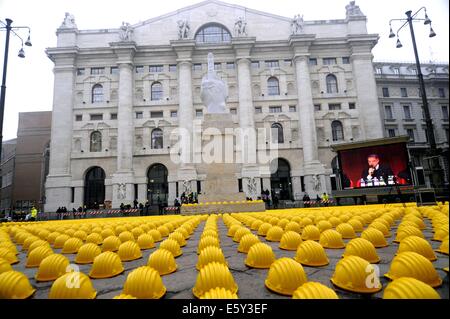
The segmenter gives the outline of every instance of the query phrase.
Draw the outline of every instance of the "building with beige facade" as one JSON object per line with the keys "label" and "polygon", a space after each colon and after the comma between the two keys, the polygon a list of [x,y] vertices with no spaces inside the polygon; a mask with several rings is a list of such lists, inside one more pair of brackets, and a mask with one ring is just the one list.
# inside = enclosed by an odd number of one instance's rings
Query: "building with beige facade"
{"label": "building with beige facade", "polygon": [[[232,115],[234,127],[244,129],[266,129],[269,133],[264,144],[269,148],[276,148],[278,169],[272,172],[267,165],[235,164],[236,186],[249,197],[260,196],[262,190],[269,190],[282,200],[300,200],[306,191],[311,197],[331,191],[330,176],[333,172],[331,163],[335,155],[330,148],[330,144],[380,138],[385,134],[372,61],[372,49],[377,43],[378,35],[367,33],[366,17],[354,2],[350,2],[334,20],[312,21],[298,14],[294,19],[214,0],[209,0],[135,24],[122,23],[120,27],[92,30],[78,29],[74,17],[68,13],[57,31],[57,46],[47,49],[48,56],[54,63],[54,93],[50,169],[46,184],[46,211],[55,211],[60,205],[69,208],[85,205],[91,207],[111,201],[113,207],[138,201],[154,203],[159,200],[170,204],[184,192],[200,192],[206,177],[206,166],[202,163],[176,164],[170,156],[177,141],[170,137],[176,128],[195,136],[206,111],[201,99],[202,78],[207,72],[207,54],[214,53],[214,70],[226,82],[228,89],[227,109]],[[192,148],[186,152],[196,153]]]}

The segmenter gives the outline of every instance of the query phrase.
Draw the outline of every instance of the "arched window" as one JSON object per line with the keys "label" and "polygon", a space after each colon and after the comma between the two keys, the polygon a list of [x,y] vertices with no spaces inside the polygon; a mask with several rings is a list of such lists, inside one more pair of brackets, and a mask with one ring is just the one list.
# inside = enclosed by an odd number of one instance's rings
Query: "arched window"
{"label": "arched window", "polygon": [[271,188],[271,193],[272,199],[276,197],[280,200],[293,200],[290,165],[285,159],[280,158],[276,158],[271,162],[270,166],[271,178],[270,176]]}
{"label": "arched window", "polygon": [[166,206],[168,199],[168,169],[162,164],[158,163],[153,165],[148,169],[147,176],[148,180],[147,191],[147,199],[150,205],[160,205]]}
{"label": "arched window", "polygon": [[95,131],[91,133],[90,140],[90,152],[100,152],[102,149],[102,135],[99,131]]}
{"label": "arched window", "polygon": [[196,43],[214,43],[231,42],[231,35],[227,29],[223,26],[219,24],[214,23],[212,24],[208,24],[203,27],[199,30],[195,36]]}
{"label": "arched window", "polygon": [[267,82],[268,90],[268,95],[280,95],[279,84],[279,82],[277,78],[275,77],[270,77]]}
{"label": "arched window", "polygon": [[154,149],[162,149],[163,147],[163,133],[161,129],[157,128],[155,129],[153,129],[151,135],[151,148]]}
{"label": "arched window", "polygon": [[151,99],[152,101],[161,100],[163,97],[163,93],[162,84],[159,82],[154,82],[151,87]]}
{"label": "arched window", "polygon": [[336,76],[332,74],[328,74],[326,77],[327,93],[338,93],[338,89],[337,80]]}
{"label": "arched window", "polygon": [[99,103],[103,102],[103,87],[101,84],[97,84],[93,86],[92,91],[92,103]]}
{"label": "arched window", "polygon": [[332,131],[332,137],[333,141],[339,141],[344,140],[343,126],[341,122],[336,120],[334,121],[333,121],[331,125]]}
{"label": "arched window", "polygon": [[273,123],[271,126],[272,143],[284,143],[284,139],[283,128],[281,124],[277,123]]}

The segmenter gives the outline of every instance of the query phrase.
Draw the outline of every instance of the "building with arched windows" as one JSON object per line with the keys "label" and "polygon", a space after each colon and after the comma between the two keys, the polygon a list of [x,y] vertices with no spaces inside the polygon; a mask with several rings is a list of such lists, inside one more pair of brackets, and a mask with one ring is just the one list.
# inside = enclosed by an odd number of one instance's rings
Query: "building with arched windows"
{"label": "building with arched windows", "polygon": [[331,144],[384,137],[372,61],[372,49],[377,43],[378,35],[366,32],[366,17],[353,1],[342,10],[342,18],[323,21],[309,20],[301,21],[215,0],[209,0],[131,25],[129,30],[118,28],[95,30],[81,30],[73,23],[64,23],[57,30],[57,46],[46,50],[54,65],[55,84],[50,166],[46,187],[47,210],[51,211],[60,206],[77,207],[84,204],[90,206],[101,199],[112,201],[113,207],[131,203],[136,199],[140,202],[159,200],[170,203],[183,192],[200,192],[207,175],[206,167],[200,162],[184,168],[170,159],[170,151],[174,144],[170,134],[179,127],[195,135],[194,122],[202,122],[207,111],[201,100],[202,77],[207,73],[207,53],[214,53],[214,71],[228,86],[227,110],[231,113],[234,127],[268,130],[266,144],[278,148],[278,169],[274,171],[235,164],[236,186],[249,197],[259,196],[262,190],[270,190],[282,200],[300,200],[306,191],[312,199],[318,194],[331,191],[332,162],[335,155],[330,148]]}

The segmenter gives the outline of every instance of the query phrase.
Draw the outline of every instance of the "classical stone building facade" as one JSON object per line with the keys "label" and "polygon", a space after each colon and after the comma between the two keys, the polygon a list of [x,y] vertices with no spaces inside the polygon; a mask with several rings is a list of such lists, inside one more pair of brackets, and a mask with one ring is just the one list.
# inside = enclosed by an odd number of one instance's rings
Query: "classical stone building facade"
{"label": "classical stone building facade", "polygon": [[[168,201],[170,205],[183,191],[199,191],[206,176],[205,164],[200,163],[189,165],[175,164],[169,155],[175,143],[169,136],[179,127],[196,135],[196,123],[202,121],[205,108],[201,101],[201,79],[207,73],[206,58],[209,52],[214,53],[216,73],[229,85],[227,105],[237,128],[262,128],[280,133],[276,140],[267,137],[266,145],[278,148],[278,171],[272,173],[268,168],[242,164],[236,165],[236,184],[249,196],[259,195],[262,189],[268,189],[282,199],[301,199],[305,191],[312,197],[330,190],[331,163],[335,155],[330,149],[330,144],[377,138],[384,135],[373,68],[371,51],[378,39],[378,34],[367,34],[366,18],[354,1],[342,9],[343,20],[309,21],[298,15],[293,19],[213,0],[209,0],[133,25],[124,22],[120,28],[95,30],[78,30],[74,17],[68,14],[57,32],[57,47],[47,49],[48,56],[54,63],[54,95],[50,171],[46,186],[47,199],[46,210],[51,211],[60,206],[77,207],[81,205],[94,206],[105,201],[112,201],[112,206],[117,207],[123,202]],[[256,192],[250,193],[250,186],[256,186]]]}
{"label": "classical stone building facade", "polygon": [[[425,115],[422,107],[423,103],[418,80],[416,63],[374,62],[374,71],[377,84],[377,90],[379,98],[385,136],[390,137],[402,135],[407,135],[411,138],[408,146],[411,163],[415,170],[423,171],[424,178],[419,178],[418,184],[423,184],[430,187],[430,173],[427,151],[430,146],[426,132]],[[442,150],[441,166],[444,170],[444,181],[448,186],[449,176],[448,152],[449,146],[449,64],[421,63],[421,71],[424,78],[426,94],[433,125],[436,143],[436,147]]]}

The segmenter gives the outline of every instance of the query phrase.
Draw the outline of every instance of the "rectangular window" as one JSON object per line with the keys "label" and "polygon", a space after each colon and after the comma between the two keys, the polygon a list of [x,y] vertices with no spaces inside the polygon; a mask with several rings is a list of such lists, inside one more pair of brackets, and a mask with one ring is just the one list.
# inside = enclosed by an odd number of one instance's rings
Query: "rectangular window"
{"label": "rectangular window", "polygon": [[356,109],[356,104],[353,102],[349,102],[349,109]]}
{"label": "rectangular window", "polygon": [[176,118],[177,116],[177,111],[171,111],[170,114],[171,118]]}
{"label": "rectangular window", "polygon": [[255,107],[255,113],[262,113],[262,107]]}
{"label": "rectangular window", "polygon": [[265,64],[267,68],[278,68],[279,66],[279,61],[277,60],[269,60],[265,61]]}
{"label": "rectangular window", "polygon": [[117,120],[117,113],[111,113],[110,115],[110,119],[113,120]]}
{"label": "rectangular window", "polygon": [[399,75],[400,74],[400,70],[397,66],[396,68],[393,68],[393,70],[394,74]]}
{"label": "rectangular window", "polygon": [[150,112],[150,117],[153,118],[162,118],[163,116],[163,112],[161,111],[154,111]]}
{"label": "rectangular window", "polygon": [[411,110],[410,105],[403,105],[404,117],[404,118],[408,120],[411,119]]}
{"label": "rectangular window", "polygon": [[143,117],[143,112],[137,112],[135,113],[136,119],[142,119]]}
{"label": "rectangular window", "polygon": [[287,66],[292,66],[292,60],[290,59],[285,59],[284,61],[284,65]]}
{"label": "rectangular window", "polygon": [[438,88],[438,94],[440,98],[445,98],[445,92],[444,88]]}
{"label": "rectangular window", "polygon": [[230,113],[233,114],[237,114],[237,109],[235,108],[230,108]]}
{"label": "rectangular window", "polygon": [[202,109],[196,109],[195,111],[196,117],[202,117],[203,116],[203,112]]}
{"label": "rectangular window", "polygon": [[221,70],[222,68],[222,64],[220,63],[214,63],[214,70]]}
{"label": "rectangular window", "polygon": [[314,110],[317,111],[321,111],[321,104],[314,104]]}
{"label": "rectangular window", "polygon": [[447,120],[448,122],[449,118],[449,112],[448,107],[447,105],[443,105],[441,106],[442,112],[443,120]]}
{"label": "rectangular window", "polygon": [[388,119],[393,119],[392,106],[390,105],[386,105],[384,106],[385,112],[385,118]]}
{"label": "rectangular window", "polygon": [[350,64],[350,58],[348,57],[342,57],[342,63],[345,64]]}
{"label": "rectangular window", "polygon": [[408,95],[407,94],[407,90],[408,89],[404,88],[399,89],[401,90],[401,97],[407,97]]}
{"label": "rectangular window", "polygon": [[110,70],[110,74],[119,74],[119,70],[118,67],[111,67]]}
{"label": "rectangular window", "polygon": [[176,72],[177,70],[177,65],[175,64],[170,64],[169,67],[169,72]]}
{"label": "rectangular window", "polygon": [[341,104],[337,103],[330,103],[332,104],[328,104],[329,110],[341,110]]}
{"label": "rectangular window", "polygon": [[323,65],[335,65],[336,63],[336,58],[323,58]]}
{"label": "rectangular window", "polygon": [[192,67],[194,71],[198,71],[202,70],[202,64],[198,63],[196,63],[192,65]]}
{"label": "rectangular window", "polygon": [[382,74],[382,68],[380,67],[378,67],[374,70],[376,70],[376,74]]}
{"label": "rectangular window", "polygon": [[316,66],[317,64],[317,58],[309,58],[309,65],[312,66]]}
{"label": "rectangular window", "polygon": [[406,132],[407,130],[407,134],[409,137],[411,142],[414,142],[415,141],[414,130],[412,129],[407,129]]}
{"label": "rectangular window", "polygon": [[389,97],[389,89],[387,87],[383,87],[382,90],[383,97]]}
{"label": "rectangular window", "polygon": [[296,105],[289,105],[289,112],[296,112]]}
{"label": "rectangular window", "polygon": [[226,68],[229,69],[235,69],[235,63],[233,62],[227,62],[226,64]]}
{"label": "rectangular window", "polygon": [[92,121],[103,120],[103,114],[90,114],[90,120]]}
{"label": "rectangular window", "polygon": [[99,75],[104,74],[104,68],[102,67],[97,67],[95,68],[91,68],[91,75]]}
{"label": "rectangular window", "polygon": [[144,73],[144,66],[136,66],[135,68],[135,72],[138,73]]}
{"label": "rectangular window", "polygon": [[83,68],[78,68],[77,71],[77,76],[85,75],[85,69]]}
{"label": "rectangular window", "polygon": [[395,129],[388,129],[388,136],[391,137],[395,137],[396,136],[395,133]]}
{"label": "rectangular window", "polygon": [[163,72],[163,65],[150,65],[149,67],[149,71],[154,73]]}
{"label": "rectangular window", "polygon": [[270,106],[269,108],[269,112],[272,113],[281,113],[282,111],[282,107],[280,106]]}
{"label": "rectangular window", "polygon": [[82,121],[82,115],[81,114],[77,114],[75,117],[75,120],[78,121]]}
{"label": "rectangular window", "polygon": [[260,66],[259,61],[252,61],[251,63],[251,67],[254,69],[258,69]]}
{"label": "rectangular window", "polygon": [[238,190],[239,192],[243,192],[243,187],[242,178],[239,178],[238,181]]}

